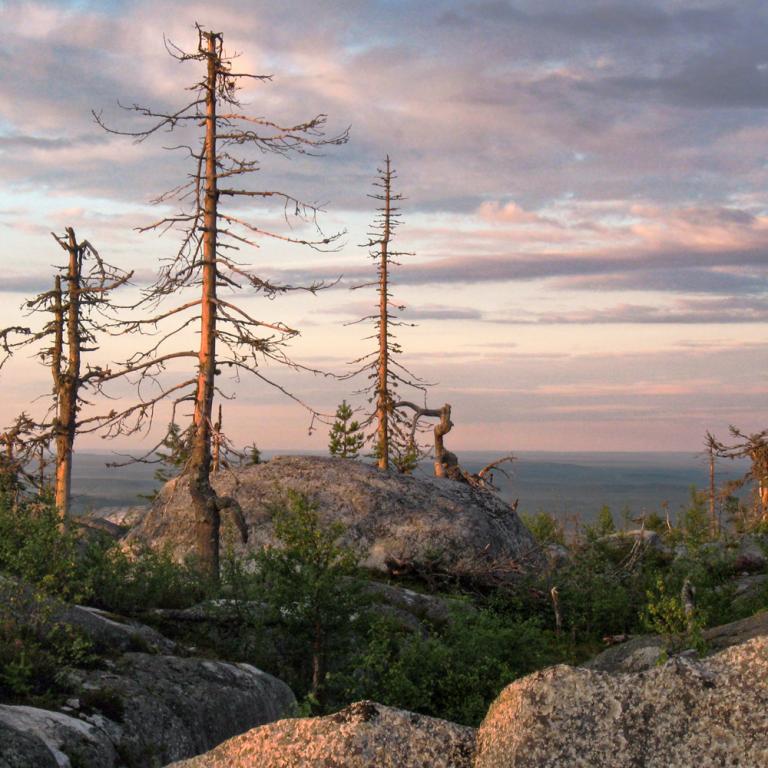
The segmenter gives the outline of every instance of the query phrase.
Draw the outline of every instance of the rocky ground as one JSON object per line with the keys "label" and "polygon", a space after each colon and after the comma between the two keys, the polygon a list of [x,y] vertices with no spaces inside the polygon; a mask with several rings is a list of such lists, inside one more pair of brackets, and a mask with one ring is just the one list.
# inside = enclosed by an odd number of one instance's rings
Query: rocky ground
{"label": "rocky ground", "polygon": [[50,601],[51,622],[78,628],[99,650],[99,664],[68,670],[66,687],[75,692],[54,710],[0,703],[0,768],[43,768],[49,764],[63,768],[133,768],[158,766],[203,752],[224,740],[257,725],[272,722],[293,712],[297,703],[290,688],[281,681],[249,665],[192,657],[182,648],[146,625],[92,609]]}
{"label": "rocky ground", "polygon": [[[56,620],[78,626],[112,655],[95,668],[70,671],[72,688],[80,692],[55,710],[0,704],[0,768],[130,768],[172,765],[183,768],[313,768],[322,764],[336,768],[395,768],[525,768],[653,766],[736,766],[758,768],[768,765],[768,612],[706,631],[714,654],[701,660],[689,651],[662,662],[662,642],[654,637],[637,638],[611,648],[581,668],[557,665],[517,680],[500,693],[479,730],[363,701],[327,717],[284,719],[295,711],[295,697],[284,683],[248,665],[184,656],[185,650],[147,626],[87,608],[58,605]],[[391,598],[404,611],[410,604],[415,613],[442,610],[437,602],[410,601],[404,589]]]}
{"label": "rocky ground", "polygon": [[[768,765],[768,612],[702,631],[708,654],[701,659],[691,650],[669,655],[665,639],[653,635],[635,636],[613,645],[582,666],[556,665],[515,680],[500,693],[478,730],[365,700],[325,717],[298,718],[295,696],[284,682],[249,665],[194,656],[195,650],[169,638],[187,636],[186,629],[227,622],[231,600],[153,611],[156,629],[131,619],[51,599],[45,607],[52,623],[77,628],[99,649],[100,662],[67,671],[70,696],[47,707],[0,704],[0,768],[316,768],[524,768],[716,766],[763,768]],[[558,583],[558,569],[567,567],[574,553],[559,545],[541,550],[512,510],[494,496],[452,482],[385,475],[361,463],[314,457],[285,457],[260,466],[218,475],[217,491],[236,497],[244,513],[252,549],[274,543],[270,511],[293,489],[314,499],[324,522],[342,522],[348,544],[358,549],[368,570],[393,576],[417,576],[423,586],[444,576],[488,590],[526,571]],[[192,548],[184,521],[189,509],[183,483],[170,483],[149,511],[131,510],[130,520],[93,521],[91,528],[121,537],[131,545],[170,546],[180,558]],[[365,588],[375,610],[397,621],[407,631],[427,635],[433,628],[477,612],[471,602],[415,591],[393,582],[368,581]],[[745,536],[708,545],[712,559],[727,570],[735,601],[762,593],[768,574],[765,540]],[[669,563],[688,556],[683,545],[671,546],[655,533],[643,530],[609,535],[600,541],[623,551],[652,551]],[[26,585],[0,576],[5,591],[25,592]]]}
{"label": "rocky ground", "polygon": [[335,714],[323,717],[285,720],[253,730],[225,742],[207,754],[174,764],[174,768],[302,768],[322,766],[345,768],[414,768],[418,765],[433,768],[471,768],[476,729],[364,701],[352,705]]}
{"label": "rocky ground", "polygon": [[768,765],[768,636],[758,636],[701,661],[679,656],[645,671],[630,673],[610,673],[559,665],[528,676],[511,684],[500,694],[478,731],[474,768],[554,768],[580,766],[599,768],[694,766],[705,768],[728,765],[755,768]]}

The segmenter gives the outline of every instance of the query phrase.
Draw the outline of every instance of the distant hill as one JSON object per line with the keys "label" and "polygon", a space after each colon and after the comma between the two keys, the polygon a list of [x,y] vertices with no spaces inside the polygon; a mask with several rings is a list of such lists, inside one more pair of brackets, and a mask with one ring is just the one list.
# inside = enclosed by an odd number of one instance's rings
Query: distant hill
{"label": "distant hill", "polygon": [[[644,511],[659,510],[666,501],[672,514],[688,503],[691,485],[704,489],[708,484],[708,471],[705,459],[692,453],[636,452],[618,453],[596,452],[519,452],[517,461],[509,467],[510,479],[497,473],[496,480],[503,497],[510,501],[519,498],[519,511],[529,513],[545,510],[563,517],[578,515],[585,521],[591,520],[603,504],[609,504],[619,522],[622,509],[628,508],[634,516]],[[74,510],[78,512],[105,507],[125,506],[142,503],[139,494],[148,494],[159,486],[152,477],[157,465],[135,464],[119,468],[106,468],[106,463],[115,459],[114,454],[76,453],[73,470]],[[471,471],[476,471],[501,454],[468,451],[459,453],[462,464]],[[718,482],[741,477],[747,468],[746,462],[723,462],[718,463]],[[263,451],[265,460],[277,454],[320,453],[308,451]],[[431,473],[431,465],[426,461],[419,470]]]}

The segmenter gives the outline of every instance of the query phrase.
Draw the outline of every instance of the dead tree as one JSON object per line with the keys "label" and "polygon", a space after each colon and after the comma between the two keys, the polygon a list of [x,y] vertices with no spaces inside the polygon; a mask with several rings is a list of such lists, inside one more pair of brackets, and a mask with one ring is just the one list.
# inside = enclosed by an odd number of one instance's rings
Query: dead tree
{"label": "dead tree", "polygon": [[35,484],[35,477],[31,471],[31,464],[42,443],[36,434],[38,425],[25,413],[21,413],[4,432],[0,433],[0,497],[5,497],[14,510],[18,505],[26,486]]}
{"label": "dead tree", "polygon": [[709,480],[708,495],[709,503],[710,531],[711,535],[716,536],[719,534],[719,522],[717,514],[716,500],[717,500],[715,471],[717,457],[720,456],[725,448],[708,430],[705,435],[705,452],[708,460]]}
{"label": "dead tree", "polygon": [[475,487],[495,488],[491,471],[497,470],[506,475],[506,473],[500,466],[505,463],[514,461],[515,457],[510,454],[495,460],[484,467],[478,473],[470,473],[461,466],[457,456],[445,447],[444,438],[450,432],[454,425],[451,419],[451,405],[446,403],[440,409],[432,409],[419,406],[409,401],[401,401],[393,405],[395,410],[409,409],[413,414],[411,421],[410,442],[415,443],[419,422],[422,417],[430,417],[439,419],[433,428],[434,440],[434,468],[435,476],[442,477],[466,483]]}
{"label": "dead tree", "polygon": [[717,444],[718,455],[724,457],[732,459],[741,458],[749,458],[751,466],[749,470],[740,483],[751,481],[755,484],[754,505],[755,522],[768,522],[768,430],[764,430],[758,433],[748,434],[731,425],[730,434],[739,441],[731,445]]}
{"label": "dead tree", "polygon": [[[202,64],[202,78],[191,86],[192,100],[178,110],[165,112],[135,105],[127,108],[152,121],[147,129],[134,132],[110,129],[96,113],[94,118],[106,130],[142,141],[158,133],[201,129],[202,136],[182,136],[176,148],[190,155],[191,168],[186,181],[160,196],[156,202],[177,201],[180,209],[141,230],[162,231],[177,229],[183,233],[177,253],[164,264],[155,282],[145,292],[143,305],[157,314],[121,325],[120,332],[157,333],[160,338],[147,349],[136,354],[104,381],[134,374],[139,384],[150,380],[161,389],[102,422],[110,434],[126,434],[150,427],[156,404],[169,399],[174,416],[180,403],[193,404],[191,450],[185,473],[192,501],[197,555],[201,565],[212,577],[218,578],[220,511],[233,505],[232,500],[217,497],[209,482],[212,468],[212,407],[219,374],[226,369],[236,376],[247,373],[281,390],[284,394],[305,406],[299,398],[271,379],[262,371],[263,362],[286,364],[295,369],[311,370],[292,361],[284,351],[285,342],[299,333],[281,322],[267,322],[252,316],[223,292],[241,289],[270,298],[297,287],[270,283],[235,257],[240,248],[275,240],[307,246],[320,251],[334,250],[340,233],[326,237],[317,224],[318,208],[281,191],[248,189],[245,180],[260,169],[262,154],[315,154],[324,146],[346,143],[347,131],[332,137],[324,136],[325,114],[296,125],[283,125],[244,113],[237,96],[243,80],[266,82],[272,77],[234,71],[232,57],[224,53],[222,33],[198,29],[198,49],[188,53],[167,42],[167,51],[179,61]],[[315,229],[308,238],[267,230],[237,208],[227,211],[221,203],[225,199],[235,200],[240,208],[249,200],[254,204],[280,200],[287,223],[290,215]],[[191,375],[178,384],[162,386],[158,376],[171,361],[188,360]],[[189,327],[199,331],[199,347],[170,349],[168,342]],[[163,311],[161,301],[186,289],[197,292],[190,300]],[[301,288],[313,292],[325,285],[317,283]]]}
{"label": "dead tree", "polygon": [[245,452],[236,450],[223,429],[223,409],[221,404],[218,404],[217,419],[213,426],[211,438],[212,466],[211,470],[214,474],[223,469],[228,469],[234,464],[242,464],[245,458]]}
{"label": "dead tree", "polygon": [[67,264],[59,267],[52,290],[41,294],[25,303],[29,313],[44,313],[52,317],[40,330],[17,326],[0,331],[6,357],[0,361],[0,367],[12,352],[28,345],[42,345],[35,354],[51,372],[53,381],[52,404],[45,417],[35,423],[34,438],[38,446],[51,440],[55,443],[55,503],[62,525],[66,526],[69,515],[73,447],[76,435],[84,426],[92,424],[92,418],[81,419],[79,415],[83,405],[87,405],[86,392],[98,389],[98,382],[105,372],[100,366],[88,366],[83,370],[83,354],[98,351],[98,336],[105,331],[112,319],[110,293],[127,282],[131,275],[105,262],[91,243],[86,240],[78,242],[74,229],[68,226],[63,236],[53,234],[54,239],[67,254]]}
{"label": "dead tree", "polygon": [[376,350],[355,360],[350,364],[360,366],[346,378],[365,374],[372,383],[360,391],[367,395],[373,411],[364,425],[374,424],[375,431],[371,436],[379,469],[388,470],[391,464],[402,471],[411,471],[419,456],[415,442],[411,438],[408,420],[395,405],[398,387],[405,386],[425,392],[426,384],[399,362],[396,357],[403,351],[393,331],[396,326],[411,325],[400,320],[394,312],[405,308],[393,303],[390,288],[390,267],[399,265],[397,258],[414,254],[393,250],[392,241],[401,216],[397,203],[404,198],[401,194],[394,193],[392,187],[396,174],[387,155],[384,168],[378,170],[378,176],[373,185],[380,190],[368,196],[380,203],[365,246],[376,265],[377,281],[354,286],[355,290],[376,285],[378,300],[377,311],[354,322],[372,321],[376,333],[368,338],[377,340]]}
{"label": "dead tree", "polygon": [[434,427],[434,468],[435,476],[459,480],[464,479],[463,472],[460,467],[456,455],[445,448],[444,437],[454,426],[451,420],[451,404],[445,404],[439,409],[433,409],[419,406],[409,401],[399,401],[392,406],[397,410],[410,409],[413,413],[411,420],[410,442],[415,443],[419,420],[423,417],[432,417],[440,419]]}

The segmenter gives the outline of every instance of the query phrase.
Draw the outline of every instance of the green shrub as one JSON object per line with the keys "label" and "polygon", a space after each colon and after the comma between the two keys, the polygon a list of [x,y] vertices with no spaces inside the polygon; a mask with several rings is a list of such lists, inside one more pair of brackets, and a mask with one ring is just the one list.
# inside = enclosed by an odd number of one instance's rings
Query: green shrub
{"label": "green shrub", "polygon": [[117,543],[106,535],[88,539],[81,539],[75,519],[68,531],[60,532],[58,515],[52,506],[43,504],[27,504],[14,510],[0,504],[0,571],[17,577],[46,593],[73,602],[85,602],[107,610],[130,613],[165,607],[183,607],[199,601],[208,594],[209,586],[194,569],[174,562],[169,554],[146,549],[131,555],[124,552]]}
{"label": "green shrub", "polygon": [[66,689],[66,672],[69,667],[91,665],[95,660],[92,643],[83,633],[73,627],[52,622],[50,599],[40,591],[11,579],[3,578],[0,582],[0,701],[33,700],[44,700]]}
{"label": "green shrub", "polygon": [[711,524],[707,507],[707,498],[706,493],[697,491],[695,487],[691,487],[689,506],[682,512],[679,523],[681,529],[683,541],[689,548],[698,548],[710,539],[710,528]]}
{"label": "green shrub", "polygon": [[699,609],[694,609],[691,613],[687,613],[681,599],[678,595],[670,593],[662,577],[658,577],[654,587],[647,592],[648,601],[641,613],[641,620],[647,629],[662,637],[667,651],[675,652],[688,648],[694,648],[702,653],[706,649],[702,634],[704,618]]}
{"label": "green shrub", "polygon": [[555,544],[565,545],[565,540],[564,531],[561,522],[552,514],[544,511],[540,511],[534,515],[523,513],[521,515],[521,520],[531,533],[539,545]]}
{"label": "green shrub", "polygon": [[50,505],[27,503],[14,509],[8,504],[0,504],[0,572],[9,573],[35,585],[45,592],[76,601],[86,600],[89,596],[84,590],[79,578],[77,538],[72,531],[63,533],[58,530],[59,519],[54,508]]}
{"label": "green shrub", "polygon": [[240,654],[245,651],[254,654],[256,662],[286,680],[300,696],[310,696],[313,708],[322,708],[329,676],[340,659],[350,652],[353,637],[363,619],[364,599],[355,577],[358,561],[357,553],[339,543],[344,528],[338,523],[325,525],[320,521],[315,504],[302,495],[289,491],[285,504],[272,510],[273,523],[279,546],[269,547],[250,556],[244,564],[226,557],[223,580],[228,594],[235,599],[243,631],[238,643]]}
{"label": "green shrub", "polygon": [[459,612],[442,628],[432,630],[428,636],[408,630],[390,619],[380,618],[371,623],[364,648],[352,660],[352,666],[346,677],[348,699],[369,698],[386,704],[469,725],[477,725],[487,712],[488,707],[504,686],[518,677],[554,660],[552,637],[531,620],[513,621],[487,610],[474,613]]}
{"label": "green shrub", "polygon": [[82,552],[79,564],[79,577],[83,589],[89,596],[89,602],[97,607],[118,613],[136,613],[159,608],[184,608],[199,602],[211,593],[212,587],[198,571],[186,565],[175,562],[169,553],[145,548],[136,553],[129,554],[123,551],[116,542],[108,539],[97,539],[89,543]]}

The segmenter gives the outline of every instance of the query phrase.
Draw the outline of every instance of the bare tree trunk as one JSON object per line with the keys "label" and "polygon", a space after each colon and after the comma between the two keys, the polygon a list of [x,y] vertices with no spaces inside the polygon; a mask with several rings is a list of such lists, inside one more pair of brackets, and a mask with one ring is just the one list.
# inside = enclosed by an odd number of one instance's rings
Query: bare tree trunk
{"label": "bare tree trunk", "polygon": [[312,647],[312,674],[311,693],[316,700],[320,701],[322,683],[324,675],[323,662],[323,632],[319,621],[315,621],[314,632]]}
{"label": "bare tree trunk", "polygon": [[762,478],[759,483],[760,514],[760,522],[768,522],[768,483]]}
{"label": "bare tree trunk", "polygon": [[434,427],[434,466],[435,476],[440,477],[446,477],[448,463],[446,460],[446,452],[443,438],[453,427],[451,420],[451,408],[450,404],[444,404],[439,412],[440,420]]}
{"label": "bare tree trunk", "polygon": [[220,467],[221,455],[222,429],[222,408],[220,404],[218,407],[218,417],[216,422],[214,425],[212,435],[212,473],[218,472]]}
{"label": "bare tree trunk", "polygon": [[215,494],[210,485],[211,459],[211,420],[215,381],[216,299],[217,217],[218,197],[216,173],[216,93],[218,56],[217,45],[218,34],[205,32],[208,44],[206,89],[205,180],[201,319],[201,331],[194,415],[194,429],[189,468],[189,486],[194,514],[196,548],[201,566],[211,578],[217,579],[219,572],[219,539],[220,517]]}
{"label": "bare tree trunk", "polygon": [[[60,277],[56,277],[53,309],[55,326],[54,347],[52,358],[52,371],[56,395],[56,413],[54,430],[56,451],[55,502],[59,518],[59,525],[63,530],[68,526],[69,520],[73,447],[76,433],[78,404],[77,399],[80,377],[82,339],[80,333],[80,298],[82,271],[82,254],[73,228],[66,228],[67,239],[65,247],[68,254],[67,292],[66,319]],[[63,355],[65,340],[64,328],[66,324],[66,363]]]}
{"label": "bare tree trunk", "polygon": [[388,357],[389,353],[388,342],[388,248],[391,231],[391,169],[389,155],[386,159],[386,171],[384,177],[384,213],[379,270],[379,352],[376,418],[378,422],[378,467],[386,471],[389,467],[389,427],[388,422],[391,397],[388,390]]}
{"label": "bare tree trunk", "polygon": [[45,490],[45,469],[46,465],[45,456],[45,452],[46,446],[41,442],[38,448],[38,482],[40,495],[42,496]]}
{"label": "bare tree trunk", "polygon": [[715,456],[714,452],[710,447],[709,456],[709,501],[710,523],[711,535],[716,536],[718,533],[718,523],[716,511],[716,499],[715,476]]}
{"label": "bare tree trunk", "polygon": [[554,614],[556,636],[560,636],[562,632],[562,614],[559,593],[557,586],[553,586],[550,591]]}

